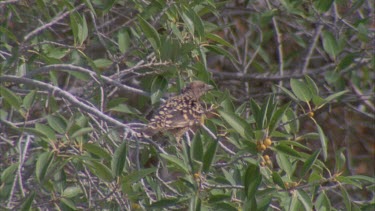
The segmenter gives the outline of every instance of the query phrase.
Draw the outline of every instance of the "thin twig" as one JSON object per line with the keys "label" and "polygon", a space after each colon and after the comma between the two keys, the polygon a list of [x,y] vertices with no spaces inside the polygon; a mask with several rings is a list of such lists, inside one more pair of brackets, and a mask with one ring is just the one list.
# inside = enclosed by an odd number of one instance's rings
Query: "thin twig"
{"label": "thin twig", "polygon": [[241,72],[231,72],[217,71],[213,69],[208,69],[208,71],[212,73],[215,76],[226,79],[248,80],[257,81],[274,81],[289,80],[292,78],[302,78],[306,75],[321,75],[332,69],[329,69],[335,66],[335,64],[331,63],[330,64],[314,69],[307,70],[306,74],[299,73],[296,71],[290,70],[291,73],[287,74],[280,75],[279,73],[275,74],[245,74]]}
{"label": "thin twig", "polygon": [[313,36],[313,39],[309,47],[306,57],[304,58],[304,62],[302,70],[302,74],[306,74],[307,70],[310,60],[315,48],[319,37],[323,28],[323,25],[318,25],[318,26]]}
{"label": "thin twig", "polygon": [[[279,72],[280,76],[283,76],[284,74],[284,62],[283,49],[282,34],[280,30],[275,16],[273,16],[272,19],[273,25],[275,30],[277,43],[278,49],[277,47],[278,56],[279,68]],[[269,1],[270,0],[266,0],[268,7],[271,11],[273,9]],[[279,82],[279,86],[282,86],[282,81],[280,80]]]}
{"label": "thin twig", "polygon": [[220,147],[226,152],[230,154],[231,155],[235,155],[236,153],[231,150],[227,147],[221,142],[220,142],[215,134],[213,134],[211,130],[204,125],[202,125],[202,128],[214,139],[219,142]]}
{"label": "thin twig", "polygon": [[24,42],[26,42],[34,36],[40,33],[44,30],[50,27],[66,17],[67,16],[73,12],[82,8],[86,4],[82,3],[72,10],[67,11],[63,13],[58,14],[55,18],[53,18],[51,22],[48,23],[37,28],[31,32],[27,34],[24,38]]}
{"label": "thin twig", "polygon": [[4,76],[0,76],[0,81],[6,81],[26,84],[50,91],[54,96],[58,96],[64,98],[77,107],[86,112],[92,114],[97,117],[103,120],[111,123],[117,126],[119,126],[127,129],[132,131],[132,129],[127,125],[99,111],[97,108],[89,106],[83,103],[70,93],[50,84],[49,84],[39,81],[31,79],[13,76],[6,75]]}
{"label": "thin twig", "polygon": [[204,185],[204,186],[215,189],[244,189],[244,186],[240,185],[226,185],[210,184],[205,182]]}
{"label": "thin twig", "polygon": [[[75,71],[84,73],[88,74],[92,77],[95,78],[99,78],[98,74],[95,72],[91,70],[81,67],[69,64],[55,64],[53,65],[48,65],[35,70],[30,72],[25,75],[25,77],[33,77],[34,75],[43,73],[48,72],[52,70],[67,71]],[[148,93],[143,91],[143,90],[138,89],[122,84],[121,83],[106,76],[102,75],[101,74],[100,78],[104,80],[104,81],[121,89],[145,96],[149,96],[149,94]]]}
{"label": "thin twig", "polygon": [[3,0],[5,1],[1,1],[0,4],[0,5],[5,4],[16,3],[20,1],[21,0]]}

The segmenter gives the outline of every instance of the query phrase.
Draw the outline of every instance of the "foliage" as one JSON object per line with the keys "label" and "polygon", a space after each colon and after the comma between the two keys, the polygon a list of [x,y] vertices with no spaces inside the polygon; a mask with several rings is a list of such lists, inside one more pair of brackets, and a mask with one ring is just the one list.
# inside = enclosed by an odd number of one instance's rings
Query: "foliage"
{"label": "foliage", "polygon": [[[0,1],[0,141],[0,209],[32,210],[92,210],[170,210],[373,210],[374,203],[373,147],[364,147],[364,163],[370,163],[364,172],[356,172],[352,166],[356,164],[353,149],[359,142],[365,146],[372,146],[374,131],[354,137],[355,145],[350,135],[345,136],[345,145],[337,128],[345,127],[347,133],[358,130],[350,122],[359,119],[366,129],[373,126],[375,108],[371,101],[374,76],[373,68],[374,60],[371,43],[374,38],[370,14],[375,11],[370,1],[328,0],[302,1],[184,1],[126,1],[58,1],[39,0],[35,1]],[[190,80],[200,80],[216,85],[216,89],[204,97],[205,102],[216,109],[213,116],[207,116],[204,126],[185,136],[183,144],[178,145],[173,137],[165,136],[153,141],[140,139],[135,136],[136,129],[145,125],[149,110],[158,106],[172,92],[178,92]],[[333,125],[330,112],[345,117],[343,121]]]}

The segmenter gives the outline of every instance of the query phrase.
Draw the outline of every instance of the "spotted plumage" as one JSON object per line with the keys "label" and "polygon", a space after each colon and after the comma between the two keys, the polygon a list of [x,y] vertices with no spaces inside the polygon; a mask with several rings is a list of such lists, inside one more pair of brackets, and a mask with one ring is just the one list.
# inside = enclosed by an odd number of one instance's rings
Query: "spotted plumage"
{"label": "spotted plumage", "polygon": [[181,94],[170,98],[155,112],[150,121],[146,127],[142,132],[142,136],[150,137],[158,133],[170,133],[175,136],[178,141],[182,135],[192,127],[196,125],[202,124],[203,118],[205,114],[206,110],[201,104],[200,97],[208,91],[213,88],[212,86],[204,83],[200,81],[194,81],[189,84],[182,90]]}

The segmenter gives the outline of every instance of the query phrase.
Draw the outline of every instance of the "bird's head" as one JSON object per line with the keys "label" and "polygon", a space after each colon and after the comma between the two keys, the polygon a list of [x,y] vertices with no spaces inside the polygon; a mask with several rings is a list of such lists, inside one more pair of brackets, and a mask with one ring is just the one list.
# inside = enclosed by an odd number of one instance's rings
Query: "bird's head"
{"label": "bird's head", "polygon": [[185,93],[192,94],[193,97],[199,98],[204,94],[210,90],[214,88],[213,86],[205,83],[201,81],[194,81],[190,83],[182,90],[182,94],[187,94]]}

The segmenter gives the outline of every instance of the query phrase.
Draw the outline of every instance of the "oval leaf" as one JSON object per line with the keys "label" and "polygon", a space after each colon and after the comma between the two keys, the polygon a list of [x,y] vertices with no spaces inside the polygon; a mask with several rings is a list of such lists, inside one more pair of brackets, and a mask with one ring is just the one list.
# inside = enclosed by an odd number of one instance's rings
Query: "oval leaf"
{"label": "oval leaf", "polygon": [[220,110],[218,111],[221,117],[237,132],[244,138],[247,138],[245,132],[250,129],[250,126],[242,119],[235,114],[231,113],[228,113],[222,110]]}
{"label": "oval leaf", "polygon": [[312,95],[309,88],[308,88],[307,84],[300,81],[296,79],[291,79],[290,82],[291,87],[293,92],[299,100],[300,100],[304,102],[308,102],[312,99]]}
{"label": "oval leaf", "polygon": [[145,35],[147,39],[148,39],[152,46],[155,50],[160,48],[161,44],[160,38],[158,33],[154,27],[140,16],[138,16],[139,22],[143,32]]}
{"label": "oval leaf", "polygon": [[181,170],[185,173],[189,173],[189,171],[187,167],[187,165],[186,165],[179,159],[177,157],[165,154],[160,154],[161,158],[162,157],[171,163],[176,167]]}
{"label": "oval leaf", "polygon": [[289,146],[285,144],[280,144],[274,147],[278,150],[276,151],[278,151],[285,154],[295,157],[300,158],[301,156],[299,152],[293,149]]}
{"label": "oval leaf", "polygon": [[218,144],[218,141],[214,140],[215,141],[212,141],[208,147],[208,148],[204,155],[203,160],[203,172],[208,172],[212,163],[214,156],[215,156]]}
{"label": "oval leaf", "polygon": [[318,132],[320,139],[322,147],[323,157],[324,161],[328,160],[327,159],[327,152],[328,154],[327,144],[328,142],[326,137],[321,127],[314,121],[317,127]]}
{"label": "oval leaf", "polygon": [[35,171],[36,173],[36,177],[39,182],[41,182],[43,181],[47,171],[52,161],[53,155],[53,153],[51,152],[44,152],[39,156],[37,161],[36,163],[36,167]]}
{"label": "oval leaf", "polygon": [[55,116],[48,116],[47,119],[48,124],[50,125],[52,129],[53,129],[57,132],[61,134],[64,134],[66,129],[66,123],[62,118]]}
{"label": "oval leaf", "polygon": [[309,171],[314,164],[319,155],[321,151],[320,149],[318,150],[311,155],[304,163],[302,167],[301,174],[303,176]]}
{"label": "oval leaf", "polygon": [[245,191],[247,195],[248,198],[254,198],[259,185],[260,185],[262,178],[262,174],[261,176],[259,166],[251,163],[249,163],[249,167],[248,167],[244,176],[244,183]]}
{"label": "oval leaf", "polygon": [[111,166],[112,170],[112,174],[114,177],[119,176],[120,176],[122,172],[125,165],[126,157],[126,142],[123,142],[116,150],[112,159]]}
{"label": "oval leaf", "polygon": [[273,172],[272,175],[273,182],[275,183],[285,190],[286,190],[285,184],[281,177],[280,176],[277,172]]}
{"label": "oval leaf", "polygon": [[331,56],[335,58],[338,55],[339,51],[339,47],[335,37],[329,32],[325,31],[322,33],[323,43],[323,47],[326,52]]}
{"label": "oval leaf", "polygon": [[6,101],[13,107],[17,109],[19,109],[22,101],[21,98],[10,90],[2,86],[0,86],[0,95],[3,96]]}

